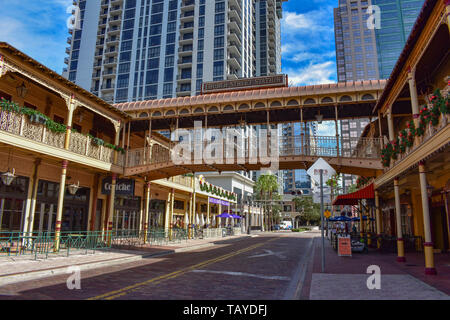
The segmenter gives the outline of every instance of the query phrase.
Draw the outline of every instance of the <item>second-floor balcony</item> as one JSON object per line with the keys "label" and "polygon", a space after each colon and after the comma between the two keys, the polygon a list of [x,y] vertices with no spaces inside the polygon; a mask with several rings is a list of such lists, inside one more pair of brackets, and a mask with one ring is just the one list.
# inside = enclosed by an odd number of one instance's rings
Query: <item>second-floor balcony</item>
{"label": "second-floor balcony", "polygon": [[44,145],[52,148],[46,150],[47,154],[62,158],[76,158],[76,156],[69,156],[64,153],[74,153],[78,155],[93,159],[98,160],[107,164],[115,164],[123,167],[124,154],[119,153],[116,161],[114,161],[114,150],[103,145],[95,144],[92,138],[74,131],[70,133],[69,150],[65,149],[66,130],[64,125],[55,125],[49,126],[46,118],[28,115],[3,109],[0,114],[0,131],[22,139],[21,141],[16,140],[16,146],[29,149],[36,148],[40,153],[44,149],[39,145]]}

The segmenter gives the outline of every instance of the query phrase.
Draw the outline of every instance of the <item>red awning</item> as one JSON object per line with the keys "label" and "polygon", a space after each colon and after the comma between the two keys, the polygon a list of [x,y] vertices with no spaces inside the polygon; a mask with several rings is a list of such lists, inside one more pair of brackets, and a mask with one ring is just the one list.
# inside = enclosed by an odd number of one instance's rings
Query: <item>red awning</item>
{"label": "red awning", "polygon": [[365,199],[373,199],[375,198],[374,189],[374,185],[372,182],[371,184],[365,187],[364,188],[352,193],[343,195],[339,195],[333,202],[333,205],[356,205],[358,204],[358,200]]}

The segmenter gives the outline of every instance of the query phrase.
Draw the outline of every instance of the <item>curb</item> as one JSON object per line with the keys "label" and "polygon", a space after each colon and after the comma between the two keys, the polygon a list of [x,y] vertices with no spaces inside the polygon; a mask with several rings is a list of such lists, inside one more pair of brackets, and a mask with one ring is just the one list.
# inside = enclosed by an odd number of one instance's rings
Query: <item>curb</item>
{"label": "curb", "polygon": [[[88,263],[75,264],[40,270],[12,274],[0,276],[0,287],[11,284],[19,283],[21,282],[40,279],[65,274],[71,274],[67,272],[68,267],[77,266],[83,271],[127,263],[139,261],[146,258],[151,258],[164,256],[180,252],[186,252],[209,247],[215,246],[217,245],[213,242],[221,240],[215,240],[215,241],[206,243],[187,247],[183,247],[154,253],[144,254],[128,257],[120,258],[116,258],[100,261]],[[250,238],[253,237],[245,235],[234,239],[229,239],[231,243]]]}

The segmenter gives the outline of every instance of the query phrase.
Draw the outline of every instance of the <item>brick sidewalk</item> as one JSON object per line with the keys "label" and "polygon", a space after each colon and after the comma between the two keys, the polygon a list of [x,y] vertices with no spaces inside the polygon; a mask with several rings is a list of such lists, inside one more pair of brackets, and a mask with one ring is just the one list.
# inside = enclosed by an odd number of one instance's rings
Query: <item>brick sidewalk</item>
{"label": "brick sidewalk", "polygon": [[[435,254],[437,276],[424,275],[424,257],[422,253],[406,253],[406,263],[397,263],[395,254],[381,254],[374,249],[367,254],[353,253],[352,257],[339,257],[332,248],[328,239],[325,240],[325,273],[321,274],[321,237],[315,238],[314,251],[314,258],[310,263],[300,299],[320,299],[324,297],[328,299],[440,299],[448,299],[450,294],[450,254]],[[366,281],[370,275],[366,273],[369,265],[378,265],[381,270],[381,280],[382,286],[381,290],[367,290]]]}
{"label": "brick sidewalk", "polygon": [[220,245],[226,245],[235,241],[250,237],[247,235],[234,236],[183,241],[180,243],[172,243],[162,246],[147,245],[140,247],[131,247],[116,249],[118,248],[98,250],[94,252],[91,250],[72,251],[70,256],[59,255],[51,256],[45,259],[43,258],[34,259],[34,256],[6,256],[0,257],[0,285],[16,281],[21,281],[33,279],[37,277],[43,277],[65,272],[68,267],[73,266],[79,266],[83,268],[88,268],[103,267],[128,262],[141,260],[143,258],[153,257],[179,252],[194,250],[211,246]]}

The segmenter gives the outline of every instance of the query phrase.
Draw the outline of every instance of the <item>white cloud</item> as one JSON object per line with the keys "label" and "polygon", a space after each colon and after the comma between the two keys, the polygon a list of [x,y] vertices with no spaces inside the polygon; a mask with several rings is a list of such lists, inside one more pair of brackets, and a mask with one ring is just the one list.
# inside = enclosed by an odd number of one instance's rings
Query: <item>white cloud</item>
{"label": "white cloud", "polygon": [[320,136],[335,136],[336,134],[336,130],[334,121],[325,121],[318,125],[317,135]]}
{"label": "white cloud", "polygon": [[335,63],[329,61],[317,64],[311,63],[305,67],[297,70],[289,68],[285,69],[285,71],[288,75],[290,84],[298,86],[305,85],[323,84],[330,83],[334,83],[333,78],[335,74]]}
{"label": "white cloud", "polygon": [[283,20],[281,24],[283,37],[282,45],[283,73],[287,73],[291,82],[296,85],[306,85],[328,83],[335,82],[336,76],[336,62],[334,40],[334,29],[333,6],[326,5],[327,2],[320,0],[316,0],[315,3],[320,3],[315,10],[300,13],[285,11]]}
{"label": "white cloud", "polygon": [[57,72],[61,72],[64,66],[63,61],[65,56],[66,38],[69,36],[66,22],[70,15],[66,10],[74,2],[67,0],[52,0],[32,1],[30,0],[18,1],[13,5],[9,4],[10,0],[0,0],[0,7],[8,7],[8,11],[7,16],[0,18],[0,41],[7,42],[18,49]]}

